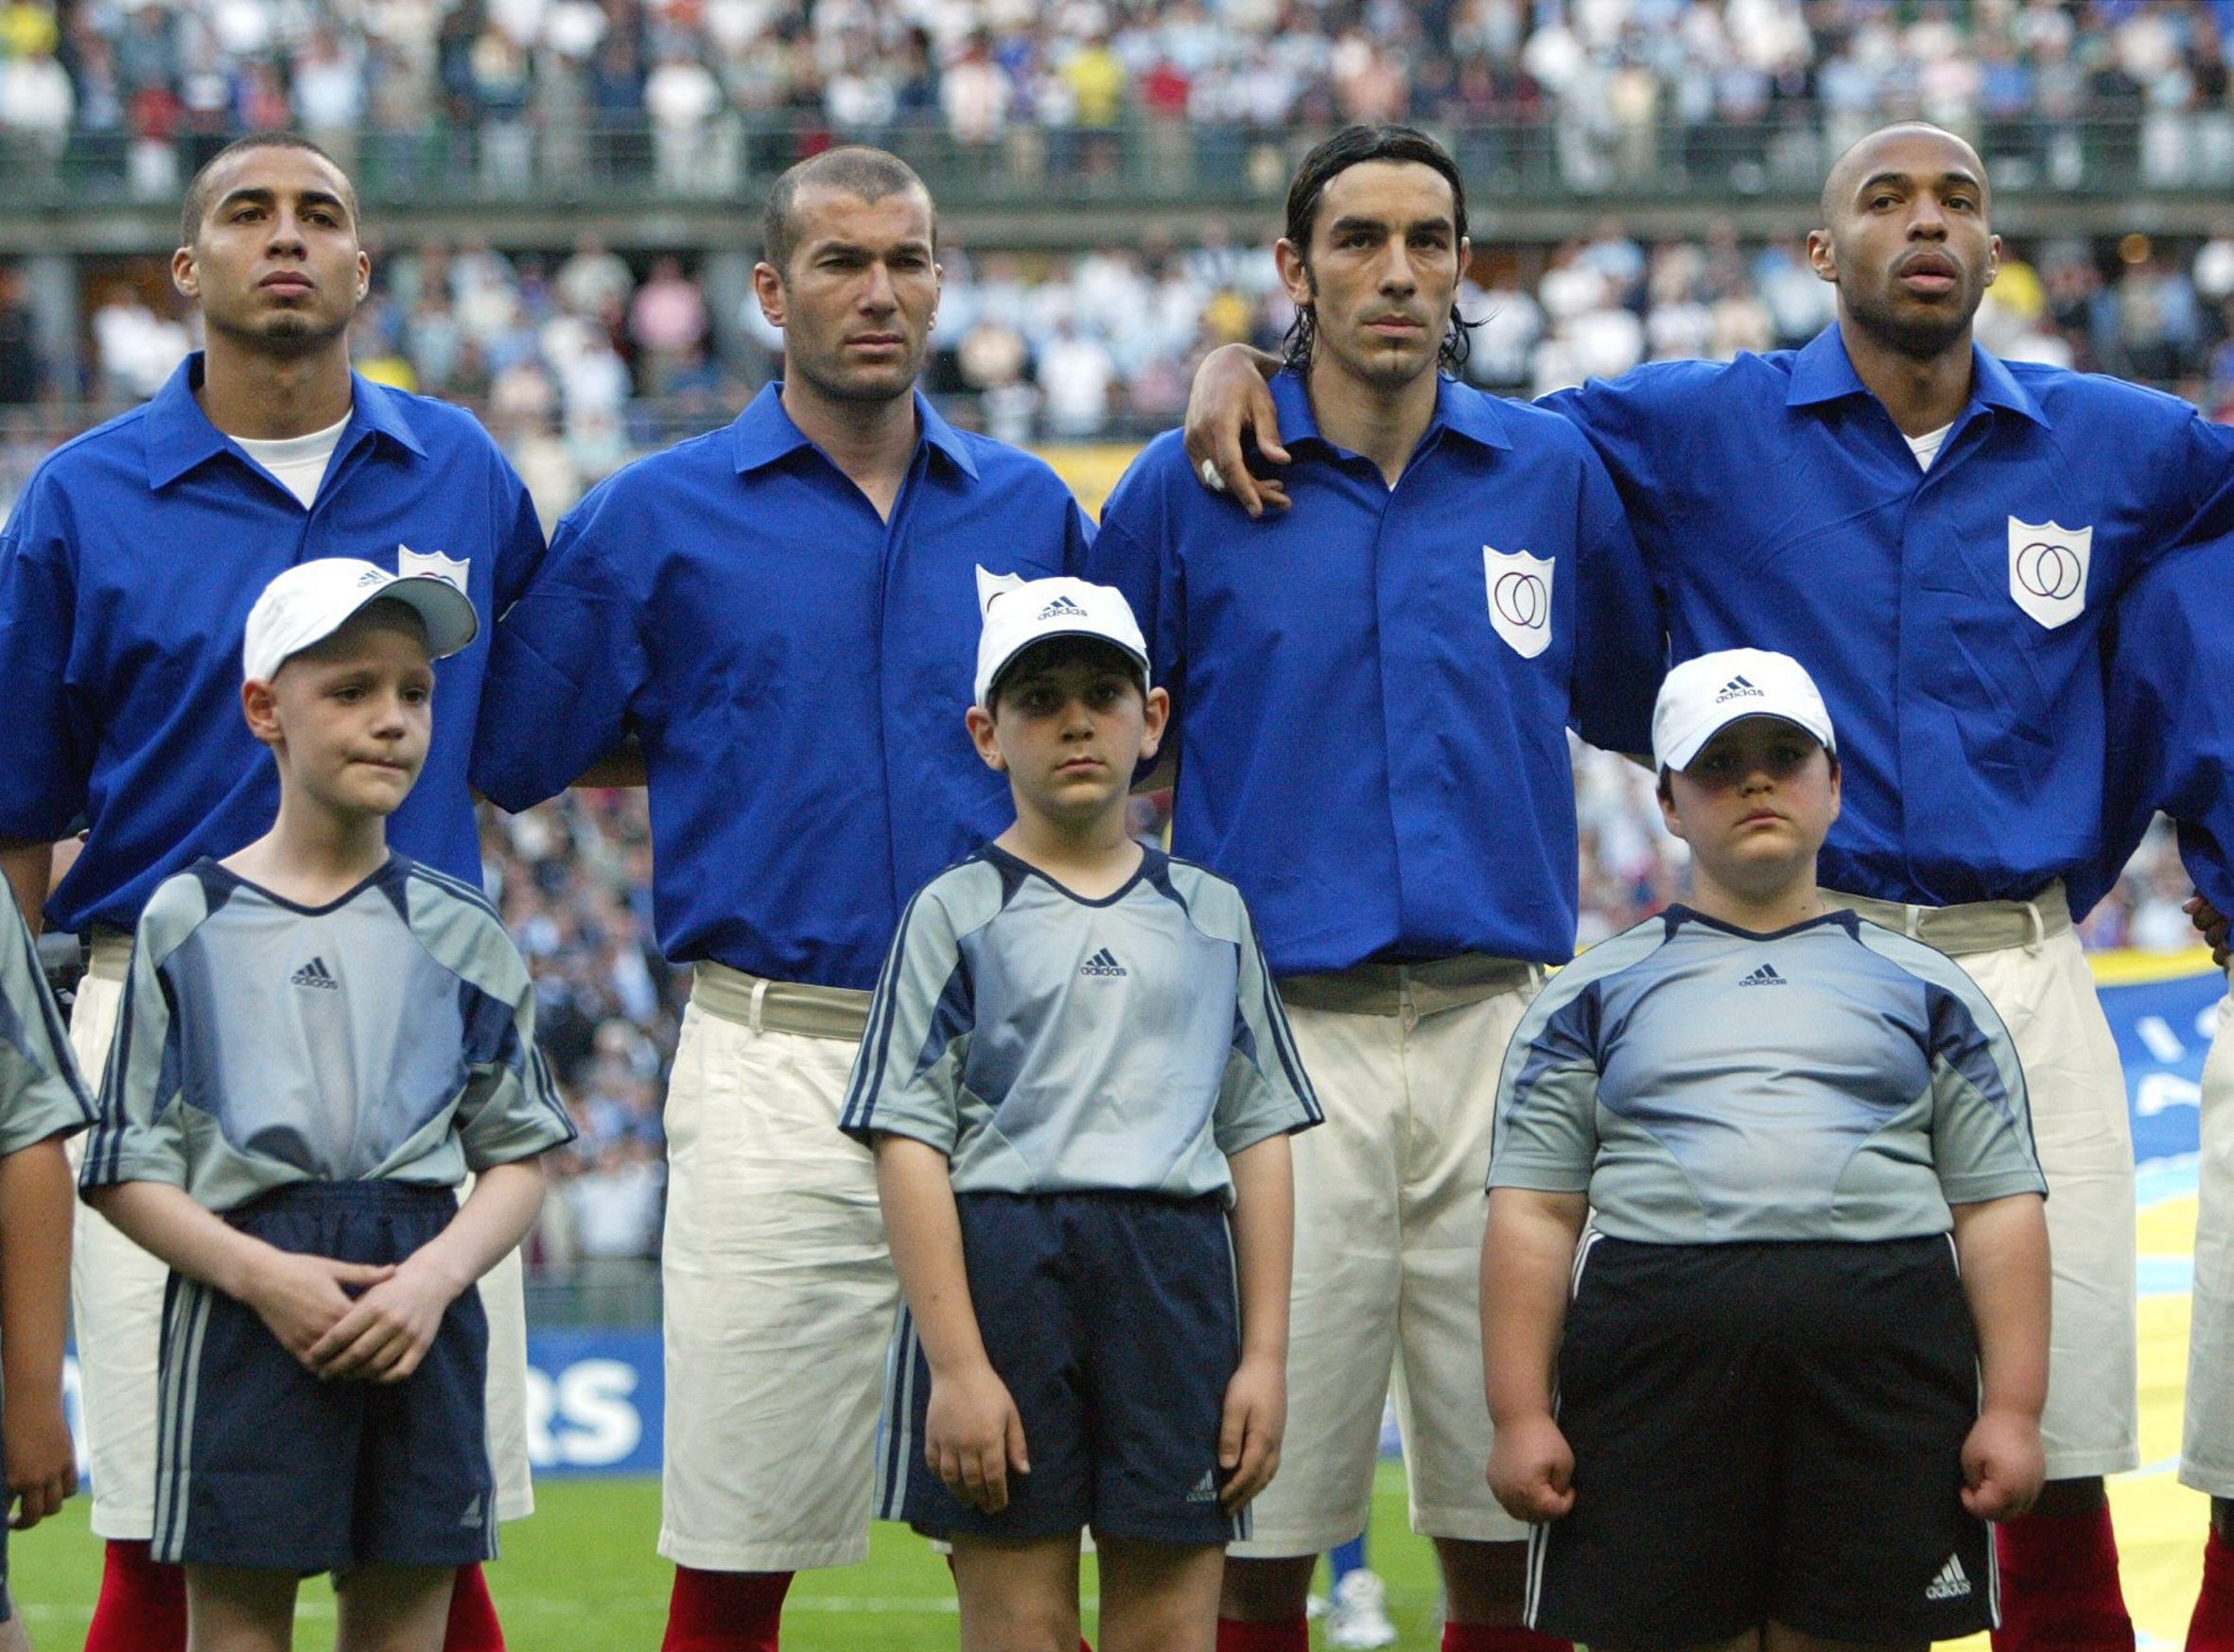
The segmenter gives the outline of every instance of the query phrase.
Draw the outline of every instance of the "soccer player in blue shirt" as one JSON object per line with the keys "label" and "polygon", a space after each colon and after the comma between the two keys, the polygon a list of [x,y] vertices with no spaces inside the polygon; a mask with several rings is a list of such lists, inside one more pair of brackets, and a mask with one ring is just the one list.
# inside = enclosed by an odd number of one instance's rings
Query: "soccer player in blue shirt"
{"label": "soccer player in blue shirt", "polygon": [[[1587,436],[1612,473],[1654,578],[1674,660],[1730,646],[1766,646],[1805,659],[1841,710],[1846,805],[1820,861],[1826,887],[1860,912],[1961,956],[2016,1035],[2033,1088],[2057,1266],[2050,1397],[2044,1425],[2050,1483],[2032,1517],[1998,1528],[2006,1593],[2000,1648],[2131,1646],[2103,1476],[2138,1463],[2133,1167],[2123,1079],[2074,933],[2068,882],[2084,897],[2101,843],[2105,753],[2135,733],[2108,722],[2100,639],[2104,617],[2133,577],[2181,538],[2227,478],[2234,446],[2183,401],[2104,378],[1992,358],[1973,343],[1972,319],[1999,257],[1985,166],[1963,140],[1916,122],[1866,136],[1831,167],[1808,251],[1818,276],[1838,287],[1838,322],[1803,350],[1718,362],[1660,363],[1546,399]],[[1256,510],[1264,496],[1239,467],[1244,426],[1277,459],[1278,413],[1248,359],[1230,354],[1203,376],[1222,413],[1197,416],[1199,455]]]}
{"label": "soccer player in blue shirt", "polygon": [[765,315],[785,332],[785,373],[727,427],[637,463],[591,492],[559,528],[543,578],[499,624],[474,771],[495,802],[518,809],[551,794],[630,733],[644,756],[654,822],[655,929],[668,958],[693,965],[693,990],[666,1104],[671,1173],[663,1252],[667,1402],[660,1552],[678,1565],[666,1641],[672,1652],[749,1652],[777,1645],[783,1595],[795,1570],[852,1563],[866,1556],[882,1342],[898,1302],[867,1152],[834,1128],[870,995],[905,900],[934,875],[1002,829],[1005,789],[976,758],[952,702],[970,674],[980,578],[1072,572],[1087,545],[1087,523],[1062,480],[1036,458],[950,427],[915,390],[939,293],[933,201],[912,170],[881,151],[848,147],[800,164],[771,189],[755,284]]}
{"label": "soccer player in blue shirt", "polygon": [[[234,852],[268,826],[277,800],[277,775],[237,714],[238,642],[252,602],[270,579],[297,563],[332,555],[370,559],[390,571],[440,573],[461,584],[486,621],[527,590],[544,548],[527,494],[488,435],[464,409],[375,385],[351,373],[346,332],[371,280],[351,182],[331,160],[299,137],[266,133],[226,148],[195,175],[185,197],[173,284],[202,308],[208,339],[151,401],[70,442],[42,462],[0,534],[0,655],[9,667],[9,714],[0,721],[0,857],[26,918],[90,936],[92,956],[70,1028],[81,1069],[101,1071],[115,1022],[131,932],[153,888],[196,859]],[[110,1540],[90,1652],[183,1652],[186,1626],[181,1574],[150,1563],[156,1411],[156,1347],[165,1269],[89,1209],[79,1209],[73,1292],[95,1493],[93,1529]],[[398,847],[456,878],[479,884],[480,849],[465,769],[488,652],[485,640],[442,665],[437,740],[425,777],[392,826]],[[525,1335],[515,1260],[487,1281],[493,1336],[491,1413],[502,1519],[531,1511],[525,1421]],[[493,1652],[503,1640],[478,1565],[463,1573],[453,1597],[450,1652]],[[83,851],[51,890],[52,843],[84,829]]]}
{"label": "soccer player in blue shirt", "polygon": [[1531,1652],[1545,1643],[1519,1626],[1524,1531],[1491,1497],[1475,1296],[1494,1065],[1545,967],[1572,955],[1578,906],[1577,829],[1567,727],[1606,749],[1642,751],[1662,655],[1643,568],[1606,471],[1565,420],[1479,393],[1450,377],[1457,287],[1469,256],[1462,180],[1446,151],[1407,128],[1353,128],[1311,150],[1293,180],[1278,260],[1300,321],[1273,392],[1296,443],[1296,510],[1261,531],[1198,484],[1175,431],[1150,443],[1109,499],[1089,565],[1131,599],[1174,705],[1178,773],[1173,848],[1232,879],[1248,901],[1328,1122],[1297,1141],[1297,1261],[1286,1464],[1228,1567],[1219,1633],[1223,1652],[1302,1652],[1314,1557],[1364,1529],[1384,1406],[1394,1374],[1416,1529],[1434,1538],[1447,1591],[1446,1652]]}
{"label": "soccer player in blue shirt", "polygon": [[[2225,623],[2227,592],[2234,589],[2234,533],[2223,533],[2163,556],[2127,589],[2117,609],[2109,672],[2112,725],[2121,732],[2110,754],[2107,818],[2097,884],[2112,885],[2159,809],[2175,822],[2181,857],[2198,894],[2189,906],[2224,968],[2228,962],[2225,913],[2234,913],[2234,634]],[[2185,1643],[2195,1652],[2224,1652],[2234,1645],[2234,1003],[2222,1000],[2201,1081],[2197,1227],[2179,1481],[2212,1499],[2202,1582]]]}

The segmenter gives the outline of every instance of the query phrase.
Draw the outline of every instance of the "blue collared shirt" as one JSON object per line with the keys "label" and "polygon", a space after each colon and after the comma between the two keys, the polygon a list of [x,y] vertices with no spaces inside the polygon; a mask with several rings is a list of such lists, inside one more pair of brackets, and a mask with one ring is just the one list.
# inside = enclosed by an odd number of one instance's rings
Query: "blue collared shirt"
{"label": "blue collared shirt", "polygon": [[2177,823],[2182,861],[2200,893],[2222,913],[2234,914],[2234,625],[2229,625],[2229,601],[2234,599],[2234,528],[2225,535],[2188,545],[2157,560],[2122,594],[2109,634],[2109,719],[2119,737],[2110,743],[2103,856],[2084,887],[2089,900],[2112,886],[2158,809]]}
{"label": "blue collared shirt", "polygon": [[864,989],[873,987],[904,903],[930,878],[1004,828],[1012,817],[1006,782],[979,759],[966,728],[980,626],[975,569],[1037,577],[1076,572],[1091,530],[1068,488],[1041,461],[986,439],[954,432],[918,395],[920,440],[889,520],[792,422],[772,384],[727,427],[639,461],[596,488],[559,526],[543,579],[501,621],[477,748],[475,777],[497,803],[518,809],[555,792],[631,730],[642,744],[651,793],[655,929],[671,960],[708,959],[777,980]]}
{"label": "blue collared shirt", "polygon": [[1132,600],[1149,639],[1156,678],[1173,692],[1180,751],[1173,848],[1240,885],[1276,975],[1341,969],[1374,958],[1427,959],[1470,951],[1554,963],[1571,956],[1578,916],[1577,829],[1566,726],[1609,749],[1643,751],[1663,656],[1642,565],[1603,468],[1564,421],[1443,381],[1433,419],[1393,490],[1371,461],[1320,438],[1302,379],[1283,373],[1272,386],[1289,452],[1292,511],[1251,526],[1237,505],[1198,486],[1176,433],[1151,443],[1110,497],[1089,566]]}
{"label": "blue collared shirt", "polygon": [[40,465],[0,536],[0,651],[11,693],[0,728],[0,836],[53,841],[85,825],[86,847],[45,908],[50,924],[71,930],[95,923],[131,931],[154,887],[197,859],[227,856],[271,828],[279,801],[276,767],[247,729],[239,705],[245,618],[268,582],[289,566],[321,556],[355,556],[394,571],[406,550],[418,569],[460,576],[483,620],[483,635],[463,653],[438,663],[432,743],[424,774],[388,828],[394,848],[479,887],[481,861],[467,776],[471,734],[489,656],[489,619],[526,589],[543,555],[543,537],[525,490],[484,429],[463,409],[354,378],[352,413],[310,509],[212,425],[197,401],[202,357],[194,355],[149,402],[66,443]]}
{"label": "blue collared shirt", "polygon": [[1819,861],[1824,885],[1884,899],[1935,904],[2029,897],[2055,877],[2081,878],[2099,854],[2106,723],[2100,635],[2104,615],[2134,574],[2181,533],[2230,468],[2226,437],[2179,400],[2099,376],[1974,354],[1974,392],[1928,473],[1855,371],[1835,325],[1803,350],[1713,363],[1664,363],[1546,398],[1588,434],[1614,478],[1658,588],[1674,660],[1739,645],[1778,650],[1799,658],[1820,684],[1837,728],[1844,774],[1843,810]]}

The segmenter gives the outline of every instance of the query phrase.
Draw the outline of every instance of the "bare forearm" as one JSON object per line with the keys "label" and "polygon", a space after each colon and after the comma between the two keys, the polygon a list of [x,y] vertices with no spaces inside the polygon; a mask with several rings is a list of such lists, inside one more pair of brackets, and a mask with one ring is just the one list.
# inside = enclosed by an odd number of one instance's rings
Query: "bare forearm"
{"label": "bare forearm", "polygon": [[211,1286],[238,1300],[250,1300],[258,1269],[267,1259],[279,1254],[271,1246],[231,1226],[178,1187],[154,1181],[128,1181],[91,1191],[86,1197],[96,1209],[130,1239],[177,1271]]}
{"label": "bare forearm", "polygon": [[1481,1273],[1481,1309],[1489,1409],[1496,1422],[1548,1411],[1576,1244],[1588,1212],[1585,1195],[1501,1188],[1491,1191]]}
{"label": "bare forearm", "polygon": [[1964,1294],[1976,1327],[1980,1349],[1982,1410],[2009,1410],[2037,1420],[2046,1399],[2051,1313],[2049,1243],[2042,1201],[2036,1194],[2021,1195],[1954,1208],[1955,1243]]}
{"label": "bare forearm", "polygon": [[927,1143],[898,1136],[882,1136],[876,1140],[877,1182],[894,1264],[929,1364],[934,1373],[957,1371],[989,1365],[969,1289],[948,1156]]}
{"label": "bare forearm", "polygon": [[69,1265],[75,1186],[61,1137],[36,1143],[0,1159],[0,1386],[10,1395],[59,1394],[67,1325]]}
{"label": "bare forearm", "polygon": [[539,1156],[494,1166],[479,1174],[470,1193],[443,1232],[412,1254],[404,1264],[416,1270],[433,1270],[457,1296],[475,1283],[520,1243],[533,1224],[545,1193],[545,1173]]}
{"label": "bare forearm", "polygon": [[1235,1202],[1230,1218],[1241,1314],[1243,1359],[1269,1359],[1284,1371],[1288,1347],[1293,1262],[1294,1194],[1290,1139],[1283,1134],[1255,1143],[1230,1157],[1230,1168],[1235,1187]]}
{"label": "bare forearm", "polygon": [[50,889],[53,856],[51,843],[44,841],[0,838],[0,873],[4,873],[15,901],[33,935],[39,934],[43,925],[43,910]]}

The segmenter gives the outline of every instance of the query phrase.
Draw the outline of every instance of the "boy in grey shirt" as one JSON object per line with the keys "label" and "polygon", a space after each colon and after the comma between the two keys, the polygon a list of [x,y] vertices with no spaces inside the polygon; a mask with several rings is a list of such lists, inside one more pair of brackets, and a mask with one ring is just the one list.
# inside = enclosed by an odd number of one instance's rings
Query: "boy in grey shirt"
{"label": "boy in grey shirt", "polygon": [[1811,680],[1788,655],[1736,649],[1686,661],[1663,685],[1652,729],[1664,813],[1693,852],[1694,899],[1597,946],[1559,974],[1518,1027],[1502,1070],[1482,1281],[1494,1490],[1510,1512],[1531,1522],[1530,1626],[1634,1652],[1722,1644],[1757,1634],[1787,1647],[1832,1642],[1920,1647],[1998,1621],[1989,1521],[2024,1513],[2042,1485],[2049,1278],[2043,1193],[2015,1050],[1998,1016],[1959,966],[1928,947],[1823,903],[1815,859],[1839,806],[1832,724]]}
{"label": "boy in grey shirt", "polygon": [[[538,1155],[574,1134],[533,1044],[533,994],[522,961],[480,895],[387,850],[385,821],[408,794],[428,755],[435,660],[470,643],[477,622],[463,593],[433,575],[397,578],[363,562],[322,558],[283,572],[251,611],[244,649],[243,712],[278,764],[282,803],[271,831],[221,862],[202,861],[157,888],[140,921],[96,1128],[80,1171],[85,1198],[172,1268],[162,1335],[154,1558],[185,1565],[192,1640],[218,1647],[288,1644],[301,1574],[336,1574],[340,1647],[430,1652],[441,1645],[456,1568],[494,1557],[496,1508],[481,1411],[487,1332],[474,1283],[526,1233],[543,1196]],[[462,1207],[454,1191],[469,1171],[478,1180]]]}
{"label": "boy in grey shirt", "polygon": [[1227,1541],[1276,1466],[1283,1424],[1293,1200],[1286,1136],[1319,1119],[1238,892],[1218,877],[1132,842],[1124,827],[1134,767],[1154,755],[1168,700],[1147,685],[1146,647],[1120,593],[1071,578],[990,584],[970,727],[984,760],[1009,774],[1019,818],[994,843],[931,881],[909,906],[877,990],[842,1126],[876,1146],[881,1204],[906,1301],[896,1344],[880,1473],[884,1512],[951,1542],[966,1644],[991,1623],[1034,1622],[1062,1652],[1077,1643],[1078,1532],[1091,1525],[1100,1549],[1104,1643],[1209,1651]]}

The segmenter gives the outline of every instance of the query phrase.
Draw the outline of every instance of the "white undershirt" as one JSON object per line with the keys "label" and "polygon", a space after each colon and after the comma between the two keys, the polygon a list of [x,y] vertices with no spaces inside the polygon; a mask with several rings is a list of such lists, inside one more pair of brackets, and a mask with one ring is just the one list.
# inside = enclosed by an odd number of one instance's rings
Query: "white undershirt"
{"label": "white undershirt", "polygon": [[1904,437],[1921,468],[1928,471],[1936,458],[1952,427],[1952,421],[1936,429],[1916,437]]}
{"label": "white undershirt", "polygon": [[288,489],[306,509],[311,506],[350,417],[346,416],[329,427],[299,437],[265,440],[237,437],[231,438],[253,459]]}

